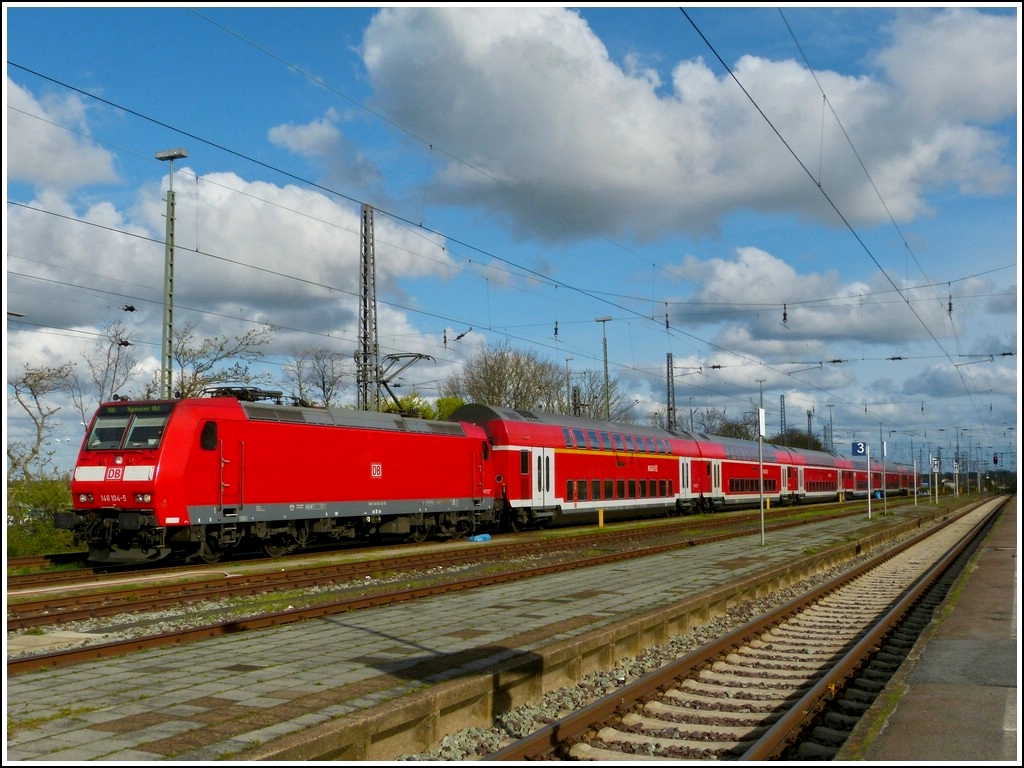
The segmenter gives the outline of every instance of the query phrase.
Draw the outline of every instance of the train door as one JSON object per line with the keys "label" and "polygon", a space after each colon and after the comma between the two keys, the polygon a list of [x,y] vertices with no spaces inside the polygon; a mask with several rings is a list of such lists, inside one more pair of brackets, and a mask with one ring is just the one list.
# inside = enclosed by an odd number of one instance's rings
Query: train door
{"label": "train door", "polygon": [[712,460],[711,464],[712,476],[712,482],[711,495],[714,504],[719,504],[723,502],[722,477],[722,462],[719,460]]}
{"label": "train door", "polygon": [[236,514],[243,507],[244,490],[243,486],[244,478],[243,466],[244,454],[244,443],[237,435],[225,434],[235,430],[224,429],[218,441],[219,464],[220,502],[220,508],[223,514],[228,515]]}
{"label": "train door", "polygon": [[549,448],[541,448],[533,450],[533,492],[532,505],[534,509],[542,509],[553,505],[554,451]]}
{"label": "train door", "polygon": [[693,496],[691,482],[691,459],[687,457],[681,459],[679,463],[679,477],[677,483],[679,499],[684,506],[688,506],[692,501]]}

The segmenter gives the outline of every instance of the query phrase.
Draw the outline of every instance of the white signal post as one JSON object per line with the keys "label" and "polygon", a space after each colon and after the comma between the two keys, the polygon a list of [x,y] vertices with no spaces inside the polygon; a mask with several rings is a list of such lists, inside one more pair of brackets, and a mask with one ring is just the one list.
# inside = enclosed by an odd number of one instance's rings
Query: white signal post
{"label": "white signal post", "polygon": [[871,476],[870,453],[870,449],[869,445],[863,442],[853,442],[851,451],[854,456],[864,455],[866,459],[867,489],[867,500],[868,520],[872,519],[871,490]]}
{"label": "white signal post", "polygon": [[867,493],[868,499],[867,503],[868,519],[872,519],[871,487],[871,477],[870,454],[870,447],[865,445],[866,449],[867,475]]}
{"label": "white signal post", "polygon": [[760,511],[761,545],[764,546],[765,542],[764,488],[763,461],[763,444],[765,433],[765,412],[763,407],[758,408],[759,420],[759,479],[760,501]]}

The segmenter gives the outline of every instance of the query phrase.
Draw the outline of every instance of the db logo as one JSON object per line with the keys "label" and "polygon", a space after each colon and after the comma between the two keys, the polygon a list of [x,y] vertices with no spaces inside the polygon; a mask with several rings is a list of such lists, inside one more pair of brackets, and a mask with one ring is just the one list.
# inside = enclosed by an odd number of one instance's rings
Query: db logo
{"label": "db logo", "polygon": [[123,480],[123,474],[124,468],[120,466],[109,466],[106,468],[105,479],[108,480]]}
{"label": "db logo", "polygon": [[378,463],[371,463],[371,477],[376,478],[382,477],[382,464]]}

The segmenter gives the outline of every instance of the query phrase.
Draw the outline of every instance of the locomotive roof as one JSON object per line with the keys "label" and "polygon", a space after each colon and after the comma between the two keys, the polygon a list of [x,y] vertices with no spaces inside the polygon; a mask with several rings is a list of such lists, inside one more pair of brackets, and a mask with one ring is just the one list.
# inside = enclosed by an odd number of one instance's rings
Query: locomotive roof
{"label": "locomotive roof", "polygon": [[437,421],[415,418],[407,418],[397,414],[384,413],[332,407],[324,408],[289,406],[239,400],[240,405],[250,419],[255,420],[330,426],[338,426],[364,429],[466,436],[466,432],[462,424],[446,421]]}

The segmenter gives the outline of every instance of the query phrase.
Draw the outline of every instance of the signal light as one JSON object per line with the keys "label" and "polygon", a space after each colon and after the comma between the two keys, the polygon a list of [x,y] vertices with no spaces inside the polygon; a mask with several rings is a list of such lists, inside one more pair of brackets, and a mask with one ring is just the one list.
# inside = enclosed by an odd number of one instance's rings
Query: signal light
{"label": "signal light", "polygon": [[993,464],[996,465],[998,464],[998,454],[996,453],[997,454],[993,454]]}

